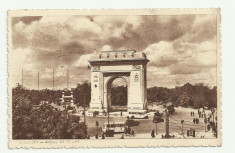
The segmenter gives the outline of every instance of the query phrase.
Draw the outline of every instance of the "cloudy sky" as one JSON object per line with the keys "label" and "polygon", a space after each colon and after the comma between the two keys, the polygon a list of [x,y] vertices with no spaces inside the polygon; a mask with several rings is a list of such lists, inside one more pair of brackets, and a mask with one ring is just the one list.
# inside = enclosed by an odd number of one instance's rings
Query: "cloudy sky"
{"label": "cloudy sky", "polygon": [[52,88],[52,73],[54,67],[55,73],[55,89],[63,88],[67,86],[66,79],[68,68],[70,73],[70,87],[75,87],[77,83],[80,83],[85,80],[90,81],[90,71],[87,67],[88,63],[87,60],[94,54],[104,50],[116,50],[129,49],[146,52],[147,56],[149,60],[147,77],[148,83],[148,87],[154,86],[158,86],[171,88],[177,85],[182,85],[188,82],[192,84],[199,83],[204,83],[212,87],[216,84],[216,15],[190,15],[168,16],[160,15],[162,16],[48,16],[26,17],[16,17],[12,18],[12,49],[10,52],[10,59],[9,64],[15,67],[10,73],[13,83],[21,83],[22,68],[24,72],[24,86],[28,88],[33,88],[37,89],[37,76],[39,70],[40,78],[40,89],[47,88]]}

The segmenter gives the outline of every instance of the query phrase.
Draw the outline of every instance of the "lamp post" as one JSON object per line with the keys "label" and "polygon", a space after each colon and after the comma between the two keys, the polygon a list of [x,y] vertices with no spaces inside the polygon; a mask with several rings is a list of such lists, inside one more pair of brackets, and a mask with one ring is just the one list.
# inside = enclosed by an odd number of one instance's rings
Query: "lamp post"
{"label": "lamp post", "polygon": [[205,128],[205,132],[207,132],[206,126],[207,122],[207,120],[208,119],[204,118]]}
{"label": "lamp post", "polygon": [[183,126],[184,120],[181,120],[182,128],[182,134],[184,137]]}
{"label": "lamp post", "polygon": [[98,129],[99,123],[100,122],[96,121],[97,130],[96,139],[98,139]]}
{"label": "lamp post", "polygon": [[86,123],[86,117],[85,110],[86,112],[85,107],[85,94],[83,94],[83,110],[84,108],[83,113],[84,117],[85,131],[85,138],[87,138],[87,134]]}

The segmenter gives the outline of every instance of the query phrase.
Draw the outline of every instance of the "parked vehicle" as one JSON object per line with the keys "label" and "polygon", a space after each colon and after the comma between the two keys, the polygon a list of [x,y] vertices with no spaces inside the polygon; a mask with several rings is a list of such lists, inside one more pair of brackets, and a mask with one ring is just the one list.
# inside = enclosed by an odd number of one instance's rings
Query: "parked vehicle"
{"label": "parked vehicle", "polygon": [[126,120],[126,126],[132,127],[133,126],[138,126],[140,124],[139,121],[131,120]]}
{"label": "parked vehicle", "polygon": [[148,119],[148,115],[146,110],[137,110],[133,111],[129,111],[128,114],[129,118],[134,119]]}
{"label": "parked vehicle", "polygon": [[126,128],[126,123],[124,122],[111,122],[108,124],[109,123],[104,123],[102,127],[102,128],[103,133],[107,133],[105,132],[109,131],[113,130],[114,133],[124,133]]}

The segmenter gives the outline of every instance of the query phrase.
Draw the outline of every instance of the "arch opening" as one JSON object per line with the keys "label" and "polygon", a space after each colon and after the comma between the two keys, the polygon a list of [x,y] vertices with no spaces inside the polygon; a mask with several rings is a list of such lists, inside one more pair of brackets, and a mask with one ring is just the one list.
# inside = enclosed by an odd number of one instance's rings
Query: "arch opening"
{"label": "arch opening", "polygon": [[111,79],[110,79],[107,86],[108,94],[109,111],[112,112],[123,111],[127,111],[128,97],[128,84],[126,80],[122,77],[115,77]]}

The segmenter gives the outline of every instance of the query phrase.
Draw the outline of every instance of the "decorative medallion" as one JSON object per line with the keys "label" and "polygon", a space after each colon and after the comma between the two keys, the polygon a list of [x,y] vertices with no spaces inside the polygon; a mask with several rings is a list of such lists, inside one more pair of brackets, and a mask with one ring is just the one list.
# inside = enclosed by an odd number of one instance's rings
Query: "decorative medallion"
{"label": "decorative medallion", "polygon": [[139,75],[136,73],[134,76],[134,81],[137,82],[139,81]]}
{"label": "decorative medallion", "polygon": [[98,75],[96,73],[93,78],[94,78],[94,82],[98,82]]}

